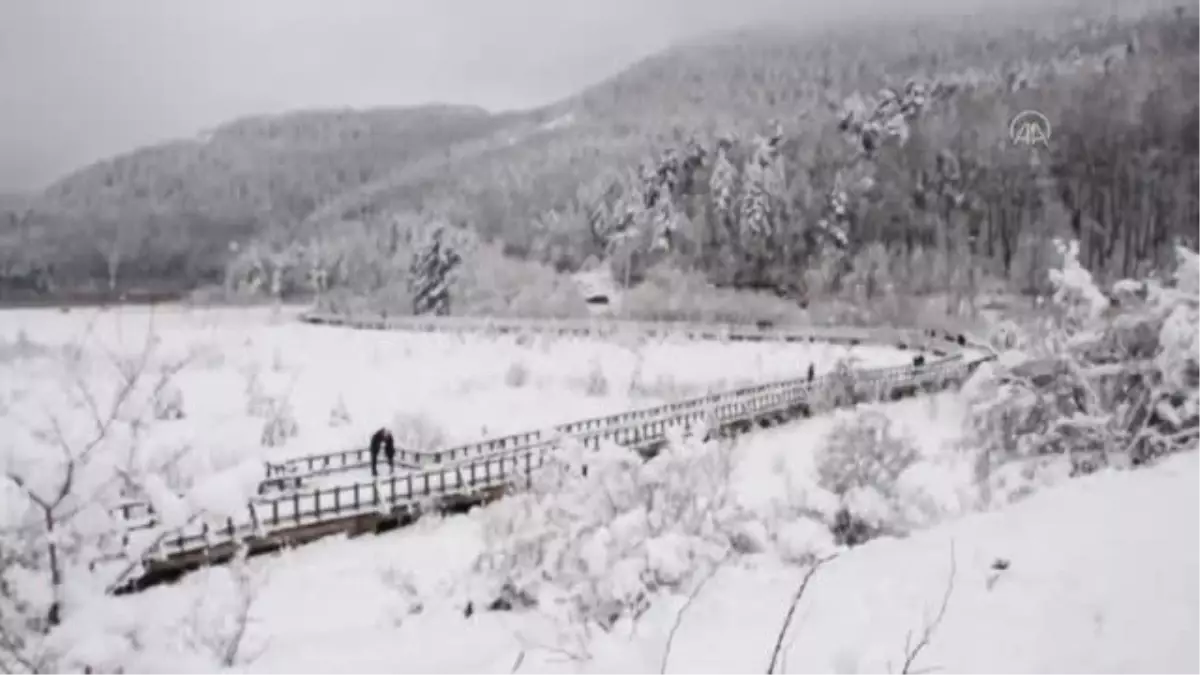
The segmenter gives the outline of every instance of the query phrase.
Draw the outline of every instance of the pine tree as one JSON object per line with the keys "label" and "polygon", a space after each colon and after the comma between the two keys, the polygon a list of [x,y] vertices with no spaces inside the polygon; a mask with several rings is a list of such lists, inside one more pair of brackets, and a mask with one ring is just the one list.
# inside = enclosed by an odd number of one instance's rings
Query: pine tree
{"label": "pine tree", "polygon": [[444,241],[444,226],[439,224],[432,230],[429,242],[415,253],[410,268],[410,289],[412,293],[413,313],[417,315],[430,314],[445,316],[450,314],[450,274],[463,261],[456,250]]}

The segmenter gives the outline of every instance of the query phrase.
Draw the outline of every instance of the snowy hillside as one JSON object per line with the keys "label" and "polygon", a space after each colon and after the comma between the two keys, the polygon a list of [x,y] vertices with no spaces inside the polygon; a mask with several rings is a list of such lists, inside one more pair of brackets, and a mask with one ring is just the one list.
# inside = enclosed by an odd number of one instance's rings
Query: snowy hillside
{"label": "snowy hillside", "polygon": [[[139,669],[203,669],[207,653],[186,645],[197,613],[230,628],[242,617],[247,627],[234,663],[252,672],[759,672],[766,670],[793,595],[810,569],[801,556],[838,554],[818,567],[806,586],[782,646],[775,672],[1133,672],[1184,672],[1197,670],[1198,458],[1190,452],[1140,472],[1105,472],[1050,488],[1002,509],[953,518],[973,505],[953,436],[930,422],[950,422],[963,411],[950,393],[932,399],[881,406],[902,432],[914,436],[921,455],[907,497],[923,494],[945,522],[903,538],[883,538],[850,550],[835,547],[821,530],[779,513],[777,506],[799,492],[817,493],[812,458],[836,424],[829,417],[752,436],[738,446],[731,481],[738,500],[771,529],[761,550],[702,570],[691,590],[656,597],[636,620],[621,619],[607,632],[564,622],[554,609],[463,613],[471,584],[479,580],[480,555],[493,548],[505,503],[468,515],[428,521],[401,532],[351,541],[328,540],[274,559],[257,559],[239,576],[224,568],[194,575],[175,587],[153,589],[128,601],[139,634],[156,647],[135,658]],[[621,583],[615,569],[594,575],[601,584]],[[929,626],[929,644],[916,650]]]}

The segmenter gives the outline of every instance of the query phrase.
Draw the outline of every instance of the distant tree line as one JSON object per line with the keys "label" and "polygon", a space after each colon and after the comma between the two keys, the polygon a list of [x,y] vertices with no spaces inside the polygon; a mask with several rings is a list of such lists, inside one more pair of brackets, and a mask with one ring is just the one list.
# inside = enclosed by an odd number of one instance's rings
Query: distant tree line
{"label": "distant tree line", "polygon": [[[366,125],[351,114],[265,120],[225,136],[198,161],[199,146],[158,148],[64,182],[55,198],[20,213],[0,214],[0,289],[88,287],[117,289],[139,284],[216,284],[256,293],[394,294],[399,305],[411,304],[409,273],[417,240],[436,223],[467,238],[459,279],[469,278],[474,258],[497,263],[497,252],[529,262],[519,269],[555,285],[539,267],[567,273],[606,265],[620,285],[635,286],[657,267],[685,270],[723,286],[763,289],[801,300],[848,293],[858,298],[889,292],[972,294],[980,283],[999,283],[1038,293],[1054,254],[1049,239],[1063,234],[1081,240],[1080,260],[1103,279],[1142,273],[1159,265],[1176,240],[1195,245],[1197,219],[1197,25],[1195,8],[1109,17],[1091,5],[1092,17],[1047,15],[1038,21],[962,25],[870,26],[805,35],[745,34],[686,45],[652,58],[559,106],[498,119],[471,113],[386,118]],[[1048,149],[1014,146],[1007,132],[1013,114],[1037,109],[1054,124]],[[388,133],[398,149],[422,124],[442,124],[443,134],[418,152],[370,152],[371,140]],[[222,183],[221,157],[245,155],[256,161]],[[184,156],[189,174],[163,170]],[[64,222],[95,235],[67,237]]]}

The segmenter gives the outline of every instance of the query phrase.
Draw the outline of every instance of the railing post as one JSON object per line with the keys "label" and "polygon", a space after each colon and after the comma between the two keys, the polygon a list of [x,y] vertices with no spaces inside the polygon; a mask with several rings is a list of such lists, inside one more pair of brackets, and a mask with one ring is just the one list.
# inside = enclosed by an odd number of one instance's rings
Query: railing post
{"label": "railing post", "polygon": [[[964,346],[964,337],[944,331],[926,330],[922,339],[917,332],[886,332],[821,328],[800,329],[742,325],[708,325],[649,323],[545,322],[537,324],[508,320],[501,321],[354,319],[310,315],[308,320],[344,325],[432,331],[459,330],[533,331],[539,333],[565,333],[610,334],[616,330],[639,329],[648,335],[686,333],[690,336],[745,340],[824,341],[853,345],[879,342],[928,351],[939,357],[923,369],[904,367],[861,369],[850,389],[851,398],[886,398],[896,392],[918,387],[930,392],[946,389],[974,368],[954,346],[934,350],[933,344],[949,342]],[[811,396],[833,386],[832,395],[844,390],[836,376],[826,374],[809,384],[798,378],[787,378],[679,401],[556,425],[555,432],[577,437],[584,446],[596,448],[605,438],[626,446],[665,437],[669,429],[710,418],[718,432],[727,424],[737,428],[809,405]],[[454,467],[455,485],[451,485],[445,466],[435,478],[429,470],[420,473],[425,496],[488,485],[513,479],[520,470],[523,455],[526,486],[532,488],[532,472],[546,462],[546,454],[558,445],[538,445],[547,438],[540,430],[518,433],[430,453],[399,452],[402,459],[444,465],[443,453]],[[263,462],[264,488],[300,486],[303,467],[310,473],[350,469],[364,464],[365,450],[361,448],[301,457],[276,463]],[[401,496],[394,474],[384,489],[377,480],[371,483],[376,507],[381,506],[380,492],[389,489],[392,502],[418,497],[412,474],[405,475]],[[304,520],[300,496],[313,499],[313,515],[319,522],[324,516],[320,489],[304,494],[290,494],[295,524]],[[170,541],[181,551],[201,537],[221,533],[221,526],[202,523],[202,535],[178,531]],[[154,521],[153,510],[143,503],[122,503],[112,511],[126,521],[145,516]],[[270,512],[263,515],[272,527],[283,527],[280,511],[284,496],[270,500]],[[256,535],[263,526],[252,500],[247,506]],[[342,512],[341,486],[333,490],[334,513]],[[352,486],[355,509],[363,507],[359,481]],[[233,539],[239,527],[228,517],[224,529]],[[464,468],[459,460],[471,463]]]}

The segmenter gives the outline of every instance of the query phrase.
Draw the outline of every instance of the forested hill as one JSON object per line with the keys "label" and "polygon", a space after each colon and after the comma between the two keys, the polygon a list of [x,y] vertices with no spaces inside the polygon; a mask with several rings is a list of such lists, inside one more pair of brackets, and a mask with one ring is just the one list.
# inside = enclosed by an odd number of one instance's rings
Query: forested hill
{"label": "forested hill", "polygon": [[513,121],[514,114],[496,115],[477,107],[430,105],[417,107],[358,110],[316,110],[238,119],[194,138],[151,146],[92,164],[54,183],[38,197],[0,211],[0,279],[27,281],[27,275],[40,272],[61,287],[94,281],[107,286],[111,262],[120,268],[119,279],[129,284],[166,283],[178,278],[186,285],[205,279],[219,279],[232,243],[244,244],[273,227],[286,229],[302,220],[327,198],[380,178],[395,167],[431,154],[440,155],[455,143],[493,133]]}
{"label": "forested hill", "polygon": [[[954,275],[971,268],[1023,286],[1043,280],[1048,237],[1063,235],[1082,239],[1084,260],[1106,276],[1130,274],[1138,264],[1155,265],[1177,235],[1193,240],[1197,212],[1197,26],[1195,9],[1122,4],[1120,16],[1094,2],[1064,8],[1061,3],[1043,12],[838,26],[836,30],[771,29],[714,35],[655,55],[555,106],[539,128],[465,144],[450,158],[430,157],[341,195],[309,216],[309,231],[396,241],[388,228],[418,220],[403,215],[423,209],[503,243],[506,253],[574,272],[592,259],[644,268],[665,261],[721,284],[756,285],[794,294],[816,284],[834,288],[903,257],[914,270],[941,277],[910,281],[920,291],[972,287]],[[844,123],[850,109],[879,113],[887,90],[903,94],[909,84],[919,85],[922,103],[903,113],[903,140],[865,153]],[[1032,170],[1030,153],[1014,147],[1007,132],[1013,115],[1030,108],[1053,118],[1055,141]],[[849,236],[849,250],[824,256],[818,224],[840,218]],[[664,229],[673,236],[669,253],[654,249]],[[356,265],[386,269],[396,264],[383,260]],[[283,260],[304,260],[304,243]],[[383,273],[356,291],[369,294]],[[802,278],[822,266],[823,281]]]}
{"label": "forested hill", "polygon": [[[806,150],[822,144],[836,154],[845,151],[836,129],[842,101],[849,95],[902,86],[907,80],[968,82],[989,97],[1033,64],[1101,53],[1128,40],[1128,30],[1103,21],[1081,22],[1076,16],[1000,14],[986,22],[971,18],[839,26],[834,30],[808,30],[798,27],[738,31],[697,40],[655,55],[549,109],[547,125],[527,132],[482,139],[450,157],[433,156],[406,166],[337,198],[310,216],[315,227],[419,209],[432,210],[505,242],[510,253],[539,256],[538,219],[582,218],[613,185],[638,172],[638,164],[666,148],[682,149],[689,139],[710,144],[718,135],[749,137],[777,121],[788,136],[804,136]],[[1003,131],[1011,103],[995,97],[997,117],[980,121]]]}
{"label": "forested hill", "polygon": [[[301,288],[316,258],[341,250],[332,279],[367,294],[389,284],[389,271],[405,267],[397,227],[438,218],[500,242],[507,254],[574,271],[591,259],[619,258],[641,268],[664,261],[724,284],[766,285],[790,293],[812,285],[798,277],[824,246],[813,233],[836,211],[850,237],[845,257],[830,274],[835,289],[871,245],[903,245],[905,255],[963,245],[1001,275],[1023,278],[1030,237],[1063,230],[1086,236],[1084,259],[1095,266],[1128,267],[1194,227],[1196,208],[1196,11],[1120,3],[1081,3],[1029,11],[805,29],[781,27],[711,36],[657,54],[566,100],[536,111],[494,116],[472,108],[440,107],[383,111],[312,112],[234,122],[205,138],[149,148],[87,168],[51,187],[32,209],[0,219],[0,282],[69,285],[87,281],[120,287],[181,277],[189,284],[222,280],[231,256],[241,272],[285,265],[289,286]],[[881,109],[884,88],[901,93],[914,84],[921,93],[920,114],[904,114],[904,141],[872,149],[865,169],[858,135],[864,120],[847,120],[848,109]],[[1014,153],[1006,132],[1012,113],[1037,108],[1055,121],[1055,143],[1037,171],[1028,170],[1029,153]],[[653,236],[635,236],[667,218],[676,244],[664,255]],[[670,174],[670,186],[656,186],[647,173]],[[623,252],[614,253],[612,231],[621,231]],[[767,173],[753,165],[775,162]]]}

